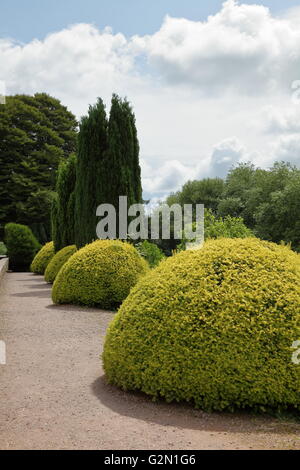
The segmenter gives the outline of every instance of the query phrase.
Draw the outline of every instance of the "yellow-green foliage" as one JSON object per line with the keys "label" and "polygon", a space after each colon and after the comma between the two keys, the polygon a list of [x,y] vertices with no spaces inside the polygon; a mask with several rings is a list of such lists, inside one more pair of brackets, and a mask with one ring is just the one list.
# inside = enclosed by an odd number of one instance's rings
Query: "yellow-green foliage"
{"label": "yellow-green foliage", "polygon": [[129,293],[130,289],[136,284],[139,278],[149,270],[147,263],[132,245],[116,240],[99,240],[86,246],[75,253],[66,263],[59,272],[53,285],[52,296],[54,303],[70,303],[91,306],[96,306],[102,308],[114,308],[119,305],[126,297]]}
{"label": "yellow-green foliage", "polygon": [[54,250],[54,245],[52,241],[47,243],[38,251],[31,264],[30,268],[31,272],[38,274],[44,274],[46,268],[53,257],[55,253]]}
{"label": "yellow-green foliage", "polygon": [[56,253],[49,263],[45,271],[45,281],[49,283],[53,283],[57,275],[61,268],[66,262],[77,250],[76,245],[72,245],[70,246],[65,247]]}
{"label": "yellow-green foliage", "polygon": [[137,284],[123,304],[111,324],[107,334],[103,356],[104,366],[109,382],[125,389],[140,390],[156,398],[162,397],[169,401],[190,401],[198,407],[217,410],[250,407],[257,409],[288,407],[300,408],[300,366],[292,362],[292,343],[300,338],[300,257],[287,248],[255,239],[244,239],[220,239],[206,242],[202,249],[183,252],[163,262]]}

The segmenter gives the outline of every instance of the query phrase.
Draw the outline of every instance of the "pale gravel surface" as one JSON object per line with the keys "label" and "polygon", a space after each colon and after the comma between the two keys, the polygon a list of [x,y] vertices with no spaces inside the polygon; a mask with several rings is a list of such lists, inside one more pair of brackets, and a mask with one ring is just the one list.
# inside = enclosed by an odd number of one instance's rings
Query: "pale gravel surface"
{"label": "pale gravel surface", "polygon": [[45,284],[42,277],[26,273],[5,274],[0,287],[0,338],[7,342],[7,366],[0,366],[0,449],[101,449],[105,450],[120,449],[157,449],[300,449],[300,424],[263,417],[255,417],[246,415],[210,414],[195,410],[188,406],[162,403],[156,404],[142,395],[123,392],[105,383],[100,358],[106,328],[114,313],[93,309],[87,309],[70,306],[57,307],[52,305],[49,286]]}

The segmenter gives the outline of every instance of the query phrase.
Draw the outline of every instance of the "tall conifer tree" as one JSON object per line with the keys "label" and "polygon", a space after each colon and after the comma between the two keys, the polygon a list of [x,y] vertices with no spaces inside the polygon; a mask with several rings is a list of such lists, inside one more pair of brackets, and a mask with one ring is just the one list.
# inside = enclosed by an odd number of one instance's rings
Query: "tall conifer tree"
{"label": "tall conifer tree", "polygon": [[141,172],[139,162],[139,146],[134,114],[128,101],[120,99],[115,93],[112,98],[109,122],[107,119],[104,104],[100,98],[95,106],[90,106],[88,116],[81,119],[78,148],[77,177],[75,195],[75,241],[78,248],[96,239],[96,227],[99,220],[96,216],[96,209],[101,204],[112,204],[115,208],[118,216],[119,196],[128,196],[128,206],[142,201]]}
{"label": "tall conifer tree", "polygon": [[78,141],[77,175],[75,193],[75,242],[78,248],[96,239],[96,227],[97,223],[96,210],[99,204],[106,202],[107,168],[105,161],[107,157],[108,144],[107,137],[107,119],[104,105],[102,100],[98,99],[97,103],[93,106],[89,107],[88,115],[81,119]]}
{"label": "tall conifer tree", "polygon": [[118,96],[114,94],[112,99],[108,129],[109,155],[110,175],[111,185],[114,189],[111,193],[117,206],[119,196],[127,196],[129,205],[136,203],[142,202],[141,170],[139,163],[139,146],[134,114],[128,100],[121,100]]}
{"label": "tall conifer tree", "polygon": [[74,195],[76,180],[76,155],[71,155],[68,160],[61,162],[58,171],[56,187],[57,194],[57,198],[54,199],[52,209],[52,239],[53,239],[56,252],[67,246],[74,244],[75,233],[74,222]]}

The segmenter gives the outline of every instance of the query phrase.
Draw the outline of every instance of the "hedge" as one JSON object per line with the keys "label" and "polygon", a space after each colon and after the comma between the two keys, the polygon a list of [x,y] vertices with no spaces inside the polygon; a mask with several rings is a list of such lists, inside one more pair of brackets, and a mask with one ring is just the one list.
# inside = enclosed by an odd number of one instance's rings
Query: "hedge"
{"label": "hedge", "polygon": [[75,253],[66,263],[62,268],[57,276],[53,286],[52,295],[53,302],[58,304],[67,303],[113,309],[120,305],[129,293],[130,289],[136,284],[140,277],[146,273],[149,269],[147,262],[143,259],[132,245],[116,240],[99,240],[87,245]]}
{"label": "hedge", "polygon": [[207,410],[219,410],[241,408],[251,408],[263,410],[268,407],[276,409],[288,407],[300,408],[300,366],[292,362],[292,343],[300,338],[300,257],[288,248],[250,238],[246,239],[220,239],[206,242],[202,249],[183,252],[163,262],[137,284],[123,304],[108,329],[103,356],[104,368],[109,382],[125,389],[142,391],[156,399],[162,397],[168,401],[186,401]]}
{"label": "hedge", "polygon": [[45,244],[36,255],[31,264],[30,268],[31,272],[35,273],[36,274],[44,274],[46,268],[53,257],[55,253],[54,250],[54,245],[52,241]]}
{"label": "hedge", "polygon": [[62,267],[68,260],[77,250],[76,246],[75,245],[71,245],[63,248],[55,254],[49,263],[45,271],[45,281],[49,283],[53,283],[58,273]]}

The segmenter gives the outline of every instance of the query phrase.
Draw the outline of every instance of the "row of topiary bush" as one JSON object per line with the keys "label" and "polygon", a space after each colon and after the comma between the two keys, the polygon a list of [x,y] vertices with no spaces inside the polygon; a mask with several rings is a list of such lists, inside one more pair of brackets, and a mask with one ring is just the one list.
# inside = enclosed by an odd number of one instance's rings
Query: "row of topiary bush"
{"label": "row of topiary bush", "polygon": [[53,244],[46,245],[32,263],[32,270],[44,272],[47,282],[53,282],[52,298],[55,303],[68,303],[114,309],[122,304],[108,329],[103,355],[104,368],[109,382],[126,390],[140,390],[156,399],[163,398],[169,401],[186,401],[204,409],[215,410],[250,408],[258,410],[290,408],[300,409],[300,366],[292,361],[292,343],[300,339],[300,256],[286,247],[252,238],[208,240],[201,249],[182,252],[161,262],[152,271],[136,249],[130,244],[119,241],[99,240],[77,251],[75,247],[68,247],[54,255]]}
{"label": "row of topiary bush", "polygon": [[140,277],[144,275],[149,269],[146,262],[132,245],[118,240],[98,240],[76,252],[64,265],[58,274],[53,286],[52,295],[54,303],[72,303],[80,305],[93,306],[110,309],[114,309],[119,306],[129,293],[130,289],[136,284]]}
{"label": "row of topiary bush", "polygon": [[47,243],[36,255],[30,266],[31,271],[36,274],[44,274],[46,282],[53,283],[52,297],[55,303],[67,303],[113,309],[119,306],[129,293],[130,289],[137,283],[138,279],[150,269],[148,264],[133,245],[117,240],[98,240],[77,251],[75,246],[66,247],[55,254],[53,242]]}
{"label": "row of topiary bush", "polygon": [[[52,283],[60,269],[67,260],[76,250],[75,245],[65,247],[57,253],[54,252],[55,248],[53,242],[49,242],[42,248],[29,227],[24,225],[14,223],[10,223],[5,225],[5,239],[6,245],[0,241],[0,255],[7,255],[10,259],[10,267],[14,270],[22,270],[27,271],[30,267],[31,271],[37,274],[45,274],[46,281]],[[156,245],[146,240],[137,244],[136,247],[141,256],[148,261],[150,267],[154,267],[158,265],[160,261],[165,257],[162,252]],[[52,261],[52,256],[54,259],[46,273],[45,272],[49,262]]]}
{"label": "row of topiary bush", "polygon": [[68,260],[77,250],[76,245],[73,245],[65,247],[57,252],[50,260],[47,265],[44,273],[45,281],[49,283],[53,283],[54,282],[56,277],[60,270],[63,266]]}

